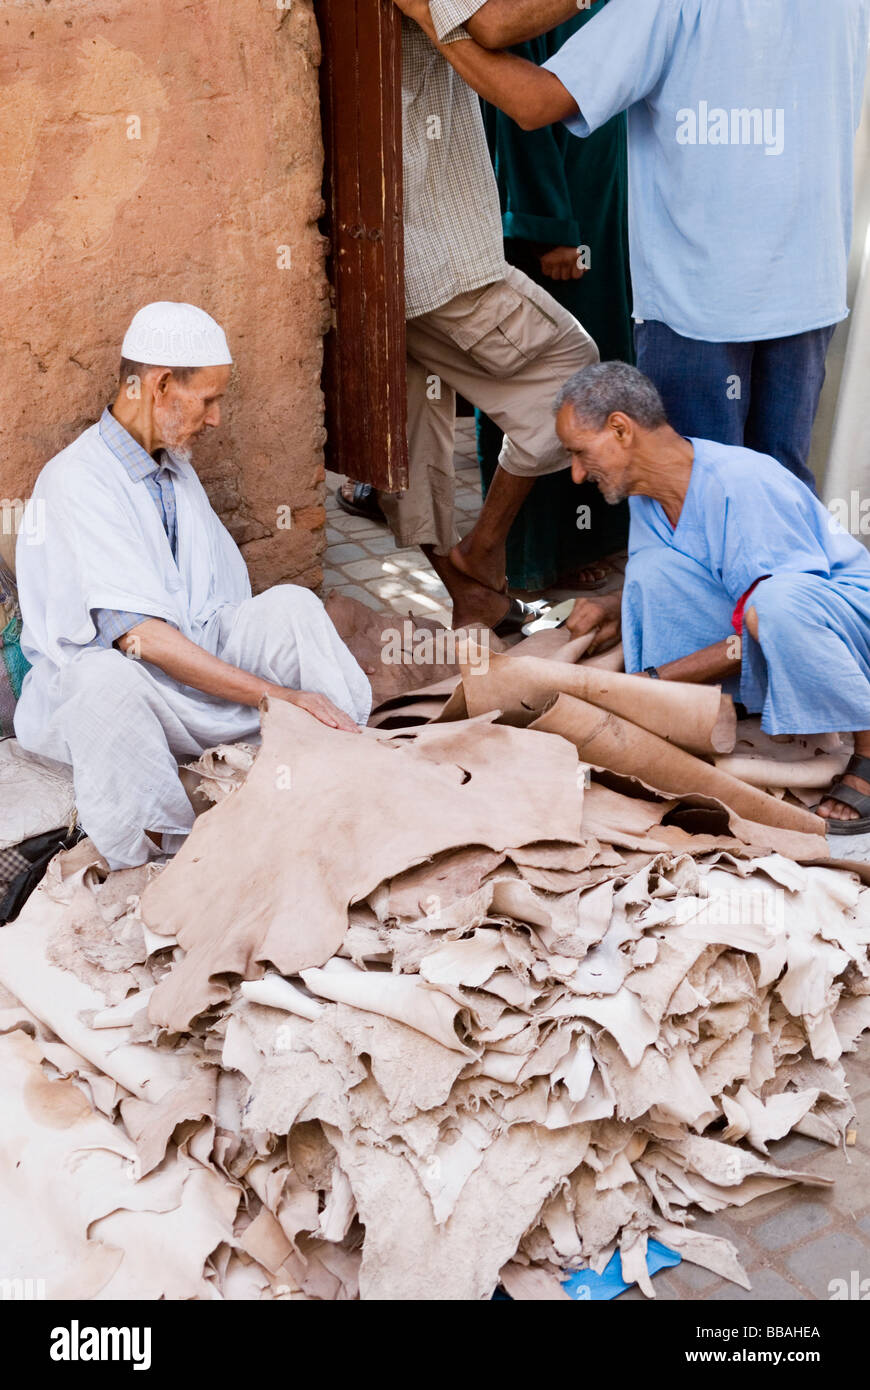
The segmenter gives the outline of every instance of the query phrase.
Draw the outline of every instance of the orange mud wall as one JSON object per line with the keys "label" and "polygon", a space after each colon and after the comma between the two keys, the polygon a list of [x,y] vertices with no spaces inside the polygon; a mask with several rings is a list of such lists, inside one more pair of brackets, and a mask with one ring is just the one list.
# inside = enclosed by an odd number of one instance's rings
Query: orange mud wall
{"label": "orange mud wall", "polygon": [[282,580],[318,585],[323,537],[323,411],[320,376],[328,303],[320,232],[322,157],[318,94],[319,37],[309,0],[16,0],[0,8],[0,498],[25,498],[41,465],[95,419],[114,393],[121,340],[134,310],[152,299],[186,300],[204,307],[225,326],[236,365],[222,424],[200,446],[194,460],[214,505],[242,548],[256,591]]}

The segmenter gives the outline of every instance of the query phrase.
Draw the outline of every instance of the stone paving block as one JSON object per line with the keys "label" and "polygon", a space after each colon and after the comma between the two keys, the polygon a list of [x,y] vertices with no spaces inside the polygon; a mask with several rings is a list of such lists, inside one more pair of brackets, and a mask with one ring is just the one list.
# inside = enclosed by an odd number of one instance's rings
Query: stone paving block
{"label": "stone paving block", "polygon": [[371,553],[381,555],[395,554],[397,553],[394,539],[390,533],[381,531],[382,533],[365,540],[366,547]]}
{"label": "stone paving block", "polygon": [[857,1147],[866,1150],[870,1150],[870,1093],[858,1099],[853,1098],[856,1114],[855,1127],[857,1131]]}
{"label": "stone paving block", "polygon": [[842,1062],[852,1098],[861,1098],[870,1091],[870,1069],[867,1064],[868,1047],[870,1040],[866,1036],[858,1042],[857,1052],[843,1055]]}
{"label": "stone paving block", "polygon": [[345,564],[350,561],[355,561],[367,558],[366,553],[358,544],[344,543],[328,547],[324,557],[326,562],[332,567]]}
{"label": "stone paving block", "polygon": [[691,1229],[728,1240],[734,1241],[734,1231],[727,1220],[737,1208],[729,1209],[724,1213],[706,1213],[697,1209],[692,1210],[691,1214],[696,1218],[690,1222]]}
{"label": "stone paving block", "polygon": [[328,544],[335,544],[342,543],[344,539],[344,535],[342,531],[333,526],[326,526],[326,538]]}
{"label": "stone paving block", "polygon": [[790,1200],[777,1212],[766,1220],[752,1227],[752,1237],[765,1250],[776,1251],[800,1241],[831,1224],[833,1213],[829,1207],[820,1202],[806,1199]]}
{"label": "stone paving block", "polygon": [[422,570],[428,565],[423,556],[413,550],[402,550],[387,556],[384,561],[385,572],[392,572],[392,570],[407,572],[418,569]]}
{"label": "stone paving block", "polygon": [[380,600],[365,589],[359,586],[353,585],[344,585],[338,591],[343,595],[355,599],[373,609],[377,611],[383,612],[384,607]]}
{"label": "stone paving block", "polygon": [[818,1140],[796,1133],[792,1133],[782,1140],[772,1143],[768,1146],[770,1156],[779,1166],[788,1167],[798,1165],[806,1158],[818,1156],[828,1146],[823,1146]]}
{"label": "stone paving block", "polygon": [[806,1295],[774,1270],[768,1268],[755,1271],[749,1275],[753,1288],[748,1291],[729,1281],[709,1296],[711,1301],[806,1301]]}
{"label": "stone paving block", "polygon": [[411,571],[412,578],[419,587],[420,591],[431,597],[437,594],[445,598],[449,597],[446,589],[437,576],[433,573]]}
{"label": "stone paving block", "polygon": [[849,1218],[854,1217],[870,1208],[870,1156],[857,1147],[851,1147],[845,1150],[833,1150],[829,1165],[816,1169],[834,1180],[833,1203],[839,1211]]}
{"label": "stone paving block", "polygon": [[721,1283],[721,1276],[699,1265],[683,1260],[681,1264],[670,1271],[670,1276],[677,1288],[681,1290],[684,1296],[703,1292]]}
{"label": "stone paving block", "polygon": [[387,540],[395,547],[395,541],[389,529],[384,523],[380,523],[375,520],[371,520],[366,523],[367,530],[356,532],[353,539],[361,539],[364,544],[368,545],[377,540]]}
{"label": "stone paving block", "polygon": [[342,530],[345,535],[351,536],[354,540],[382,534],[382,527],[368,518],[352,516],[342,512]]}
{"label": "stone paving block", "polygon": [[385,577],[385,578],[366,581],[366,588],[397,611],[406,614],[410,612],[423,616],[433,616],[446,611],[438,595],[430,595],[403,581],[403,577]]}
{"label": "stone paving block", "polygon": [[405,576],[393,575],[387,575],[382,578],[367,581],[366,586],[370,591],[386,601],[402,595],[411,596],[410,587],[405,580]]}
{"label": "stone paving block", "polygon": [[323,572],[322,589],[326,592],[333,588],[346,585],[348,581],[345,575],[341,570],[325,568]]}
{"label": "stone paving block", "polygon": [[834,1229],[813,1241],[802,1245],[788,1256],[785,1263],[792,1275],[809,1289],[817,1299],[830,1299],[830,1282],[835,1279],[845,1279],[848,1283],[852,1270],[857,1271],[859,1279],[870,1277],[870,1244]]}
{"label": "stone paving block", "polygon": [[374,557],[368,557],[347,563],[343,567],[345,573],[355,580],[365,580],[381,578],[384,573],[382,560]]}
{"label": "stone paving block", "polygon": [[741,1207],[729,1208],[727,1212],[727,1221],[738,1227],[745,1225],[753,1227],[794,1198],[794,1188],[784,1188],[757,1198]]}

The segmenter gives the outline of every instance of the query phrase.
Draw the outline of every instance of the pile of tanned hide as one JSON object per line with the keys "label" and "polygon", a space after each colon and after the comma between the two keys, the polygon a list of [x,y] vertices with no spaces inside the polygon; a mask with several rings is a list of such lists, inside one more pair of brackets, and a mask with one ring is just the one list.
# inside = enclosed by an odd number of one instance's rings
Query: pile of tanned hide
{"label": "pile of tanned hide", "polygon": [[696,690],[538,658],[498,656],[465,674],[438,721],[411,729],[341,734],[286,703],[264,707],[262,747],[215,750],[195,766],[210,809],[171,863],[105,875],[87,841],[57,860],[16,924],[0,931],[0,1182],[6,1276],[45,1277],[49,1297],[488,1299],[500,1281],[514,1296],[560,1296],[560,1271],[605,1265],[618,1248],[625,1278],[652,1292],[644,1256],[651,1237],[748,1288],[734,1248],[693,1228],[695,1217],[813,1177],[777,1167],[766,1146],[793,1130],[835,1145],[852,1114],[840,1058],[870,1024],[870,894],[856,871],[829,863],[821,823],[792,797],[773,797],[714,762],[735,748],[734,711],[716,690]]}

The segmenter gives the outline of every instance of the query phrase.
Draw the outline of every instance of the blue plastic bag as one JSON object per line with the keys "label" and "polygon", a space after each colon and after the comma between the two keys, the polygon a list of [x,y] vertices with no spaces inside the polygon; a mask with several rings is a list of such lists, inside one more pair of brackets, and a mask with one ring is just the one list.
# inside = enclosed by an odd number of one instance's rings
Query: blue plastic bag
{"label": "blue plastic bag", "polygon": [[[562,1281],[562,1286],[572,1299],[580,1301],[609,1301],[632,1287],[622,1279],[620,1253],[616,1251],[602,1273],[598,1274],[588,1270],[575,1271]],[[674,1267],[682,1261],[680,1255],[654,1240],[649,1240],[647,1250],[647,1267],[651,1276],[664,1268]]]}

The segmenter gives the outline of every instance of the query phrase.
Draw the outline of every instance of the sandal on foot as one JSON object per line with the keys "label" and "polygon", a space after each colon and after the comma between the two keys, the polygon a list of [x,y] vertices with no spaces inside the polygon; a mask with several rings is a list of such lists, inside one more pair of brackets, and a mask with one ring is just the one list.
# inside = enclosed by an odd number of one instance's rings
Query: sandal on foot
{"label": "sandal on foot", "polygon": [[493,634],[500,638],[507,638],[522,634],[523,627],[531,619],[538,616],[537,611],[529,605],[511,597],[509,610],[502,619],[492,627]]}
{"label": "sandal on foot", "polygon": [[385,518],[378,499],[376,491],[368,484],[356,482],[353,486],[353,495],[352,500],[345,496],[341,484],[336,490],[335,496],[338,504],[346,513],[377,522],[384,522]]}
{"label": "sandal on foot", "polygon": [[[860,792],[838,778],[823,799],[832,799],[848,805],[858,813],[858,818],[846,820],[833,818],[824,818],[827,833],[839,835],[856,835],[870,832],[870,794]],[[870,758],[854,754],[850,759],[842,775],[850,774],[870,782]]]}

